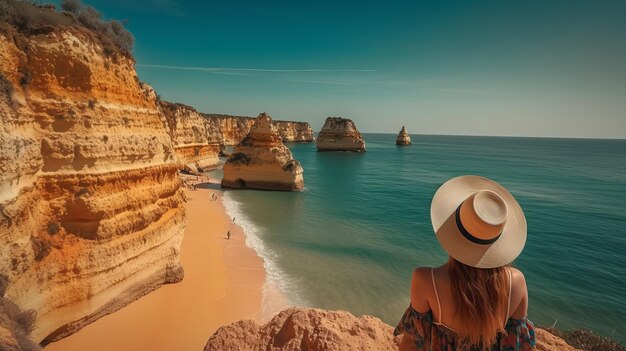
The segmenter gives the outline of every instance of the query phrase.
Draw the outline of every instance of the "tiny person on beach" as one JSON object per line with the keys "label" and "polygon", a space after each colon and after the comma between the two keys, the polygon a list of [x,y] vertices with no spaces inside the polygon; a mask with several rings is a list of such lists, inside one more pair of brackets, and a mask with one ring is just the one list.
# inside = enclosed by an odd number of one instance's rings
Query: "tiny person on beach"
{"label": "tiny person on beach", "polygon": [[227,240],[229,240],[231,236],[230,229],[227,233]]}
{"label": "tiny person on beach", "polygon": [[524,351],[533,350],[536,342],[533,324],[527,319],[528,295],[525,279],[521,271],[512,267],[511,263],[521,252],[525,244],[527,227],[524,214],[519,204],[507,190],[491,180],[477,176],[460,176],[452,179],[443,184],[434,195],[431,206],[431,220],[437,239],[449,256],[448,261],[439,267],[420,267],[414,270],[412,277],[410,304],[395,330],[393,335],[402,335],[399,351],[407,350]]}

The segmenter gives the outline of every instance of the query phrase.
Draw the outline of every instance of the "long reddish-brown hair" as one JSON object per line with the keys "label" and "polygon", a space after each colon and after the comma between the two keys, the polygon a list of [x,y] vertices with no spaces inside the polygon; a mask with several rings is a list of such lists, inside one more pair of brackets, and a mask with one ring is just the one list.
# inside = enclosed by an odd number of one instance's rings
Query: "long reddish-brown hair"
{"label": "long reddish-brown hair", "polygon": [[468,266],[450,257],[448,265],[452,294],[456,307],[455,313],[460,323],[460,331],[469,345],[482,345],[482,348],[489,348],[496,340],[498,332],[503,332],[508,315],[506,310],[508,305],[509,283],[508,274],[504,267],[481,269]]}

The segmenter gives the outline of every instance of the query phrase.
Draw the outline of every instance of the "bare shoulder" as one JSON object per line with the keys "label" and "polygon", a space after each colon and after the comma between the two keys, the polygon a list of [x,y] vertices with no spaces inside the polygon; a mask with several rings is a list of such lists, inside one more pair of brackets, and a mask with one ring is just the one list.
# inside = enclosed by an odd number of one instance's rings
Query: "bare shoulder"
{"label": "bare shoulder", "polygon": [[422,281],[428,281],[427,278],[430,278],[431,267],[418,267],[414,269],[413,274],[413,278]]}
{"label": "bare shoulder", "polygon": [[507,269],[511,271],[512,276],[513,286],[518,286],[521,288],[525,288],[526,286],[526,281],[523,272],[518,269],[514,267],[507,267]]}

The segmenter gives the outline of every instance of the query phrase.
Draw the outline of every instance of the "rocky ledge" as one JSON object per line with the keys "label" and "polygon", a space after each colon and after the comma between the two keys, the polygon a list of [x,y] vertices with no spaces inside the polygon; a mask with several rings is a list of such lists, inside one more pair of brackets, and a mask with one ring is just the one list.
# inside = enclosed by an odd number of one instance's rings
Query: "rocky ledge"
{"label": "rocky ledge", "polygon": [[318,151],[344,151],[365,152],[365,142],[353,121],[352,120],[339,117],[328,117],[317,138],[317,147]]}
{"label": "rocky ledge", "polygon": [[268,190],[280,190],[287,191],[300,190],[304,188],[303,170],[299,162],[294,159],[289,149],[282,143],[281,139],[271,121],[271,117],[267,113],[262,113],[256,119],[248,134],[237,146],[224,165],[224,175],[220,186],[226,188],[244,188]]}
{"label": "rocky ledge", "polygon": [[405,127],[406,126],[403,126],[398,135],[396,141],[396,145],[411,145],[411,139]]}
{"label": "rocky ledge", "polygon": [[[331,311],[318,309],[294,307],[283,311],[274,317],[266,324],[260,325],[250,320],[244,320],[219,328],[209,339],[203,351],[233,351],[237,350],[260,351],[291,351],[302,350],[315,351],[329,350],[338,351],[347,350],[397,351],[401,337],[393,337],[393,327],[372,316],[361,316],[357,317],[348,312],[342,311]],[[562,339],[542,329],[537,328],[537,351],[581,351],[569,345]]]}

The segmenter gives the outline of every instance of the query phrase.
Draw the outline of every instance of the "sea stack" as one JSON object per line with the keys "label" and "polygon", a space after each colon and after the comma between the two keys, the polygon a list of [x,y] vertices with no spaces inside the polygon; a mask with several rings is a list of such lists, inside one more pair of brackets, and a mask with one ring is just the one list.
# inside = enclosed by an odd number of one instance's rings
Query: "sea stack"
{"label": "sea stack", "polygon": [[406,126],[403,126],[398,135],[396,141],[396,145],[411,145],[411,140],[409,135],[405,127]]}
{"label": "sea stack", "polygon": [[272,123],[271,118],[267,113],[261,113],[256,119],[248,134],[235,148],[233,153],[224,164],[224,174],[221,184],[222,188],[240,188],[289,191],[302,190],[304,186],[303,175],[303,170],[299,162],[294,159],[289,149],[282,143],[282,139]]}
{"label": "sea stack", "polygon": [[345,151],[362,152],[366,151],[365,142],[353,121],[349,119],[338,117],[328,117],[317,138],[317,147],[318,151]]}

